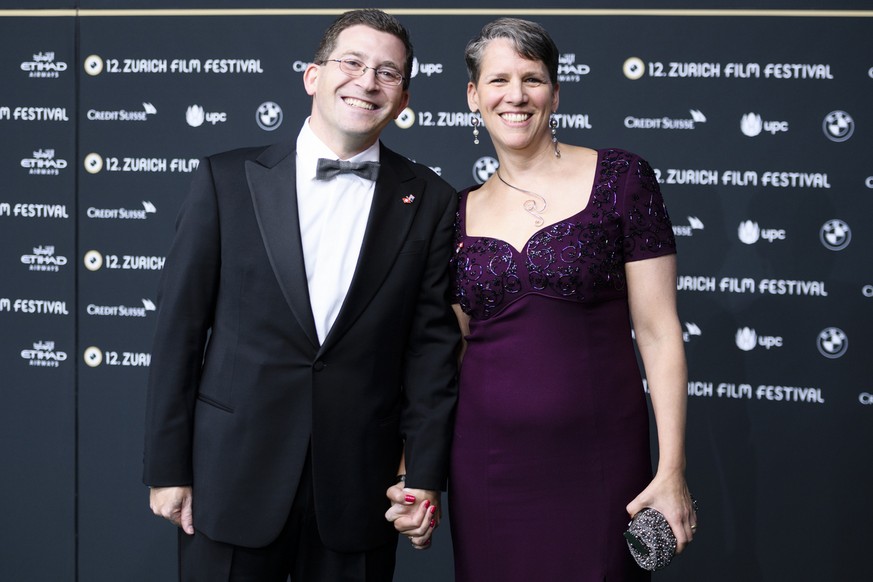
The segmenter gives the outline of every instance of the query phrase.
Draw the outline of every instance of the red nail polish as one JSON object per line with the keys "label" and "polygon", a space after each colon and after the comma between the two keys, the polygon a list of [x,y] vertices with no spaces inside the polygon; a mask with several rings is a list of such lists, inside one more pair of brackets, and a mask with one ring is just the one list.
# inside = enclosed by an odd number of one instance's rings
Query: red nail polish
{"label": "red nail polish", "polygon": [[429,511],[430,511],[431,514],[435,514],[437,508],[435,505],[431,507]]}
{"label": "red nail polish", "polygon": [[405,501],[409,503],[411,503],[415,502],[416,498],[412,495],[409,494],[405,495]]}
{"label": "red nail polish", "polygon": [[434,528],[435,526],[435,519],[431,519],[430,524],[430,528]]}
{"label": "red nail polish", "polygon": [[424,503],[425,508],[429,507],[430,505],[430,501],[428,500],[427,499]]}
{"label": "red nail polish", "polygon": [[432,539],[429,538],[425,543],[424,545],[430,545],[430,544],[432,540]]}

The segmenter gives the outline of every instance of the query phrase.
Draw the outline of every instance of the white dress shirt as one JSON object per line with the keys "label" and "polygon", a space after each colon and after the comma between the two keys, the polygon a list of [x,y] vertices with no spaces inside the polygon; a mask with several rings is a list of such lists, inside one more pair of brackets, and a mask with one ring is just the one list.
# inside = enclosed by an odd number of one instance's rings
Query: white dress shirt
{"label": "white dress shirt", "polygon": [[[324,343],[345,299],[357,264],[375,189],[375,182],[346,172],[329,180],[315,180],[317,160],[321,158],[340,159],[311,130],[308,117],[297,138],[296,153],[296,180],[299,223],[311,306],[319,342]],[[372,146],[346,161],[379,161],[379,141]]]}

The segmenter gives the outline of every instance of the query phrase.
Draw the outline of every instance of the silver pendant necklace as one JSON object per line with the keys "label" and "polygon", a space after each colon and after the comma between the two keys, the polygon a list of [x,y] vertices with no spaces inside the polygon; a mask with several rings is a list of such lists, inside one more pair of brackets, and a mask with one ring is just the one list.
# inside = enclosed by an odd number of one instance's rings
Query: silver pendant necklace
{"label": "silver pendant necklace", "polygon": [[546,199],[541,195],[534,192],[517,187],[509,183],[503,179],[498,170],[496,173],[499,180],[504,184],[510,188],[523,193],[534,197],[536,199],[531,199],[524,201],[523,206],[524,210],[535,218],[535,226],[542,226],[544,220],[541,213],[545,212],[547,205]]}

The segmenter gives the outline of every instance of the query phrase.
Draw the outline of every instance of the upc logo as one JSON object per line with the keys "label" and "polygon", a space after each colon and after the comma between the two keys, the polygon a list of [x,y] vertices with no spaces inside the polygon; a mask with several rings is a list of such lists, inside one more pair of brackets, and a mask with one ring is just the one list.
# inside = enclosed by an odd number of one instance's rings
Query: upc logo
{"label": "upc logo", "polygon": [[750,351],[755,348],[757,341],[757,335],[754,329],[746,327],[738,330],[735,337],[736,344],[738,348],[744,351]]}
{"label": "upc logo", "polygon": [[736,344],[738,348],[744,351],[751,351],[757,346],[761,346],[768,350],[772,348],[782,347],[784,342],[782,337],[776,336],[759,336],[754,329],[745,327],[738,330],[735,337]]}
{"label": "upc logo", "polygon": [[411,75],[413,78],[421,74],[425,75],[429,77],[435,74],[441,74],[443,71],[443,65],[440,63],[422,63],[418,61],[417,57],[414,57],[412,66]]}
{"label": "upc logo", "polygon": [[757,223],[747,219],[747,221],[741,222],[738,228],[738,236],[741,242],[750,245],[756,243],[759,239],[763,239],[771,243],[777,240],[786,240],[786,231],[783,229],[761,229]]}
{"label": "upc logo", "polygon": [[192,105],[187,108],[186,115],[186,121],[190,127],[198,127],[203,124],[205,117],[205,113],[203,107],[196,105]]}
{"label": "upc logo", "polygon": [[755,137],[764,132],[770,133],[771,135],[775,135],[780,132],[787,132],[789,128],[788,121],[763,121],[761,115],[750,112],[741,117],[740,127],[743,134],[749,137]]}
{"label": "upc logo", "polygon": [[748,221],[741,222],[738,228],[738,236],[740,241],[749,245],[753,244],[759,240],[760,236],[760,229],[757,223],[747,220]]}
{"label": "upc logo", "polygon": [[760,134],[763,128],[763,124],[761,116],[754,113],[748,113],[742,116],[740,126],[743,134],[750,137],[754,137]]}
{"label": "upc logo", "polygon": [[227,121],[227,114],[223,112],[206,112],[203,107],[195,104],[188,107],[186,111],[186,121],[189,126],[194,127],[199,127],[205,122],[214,126],[219,123],[223,123]]}

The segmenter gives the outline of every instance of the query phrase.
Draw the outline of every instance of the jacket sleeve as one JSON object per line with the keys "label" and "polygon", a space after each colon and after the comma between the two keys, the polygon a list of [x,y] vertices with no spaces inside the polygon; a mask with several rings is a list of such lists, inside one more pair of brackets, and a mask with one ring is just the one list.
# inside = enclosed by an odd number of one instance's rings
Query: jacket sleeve
{"label": "jacket sleeve", "polygon": [[460,331],[451,307],[449,292],[449,260],[451,255],[457,200],[456,193],[441,180],[434,185],[442,186],[445,195],[443,211],[431,239],[405,356],[403,378],[405,399],[401,423],[401,430],[405,439],[406,483],[408,487],[431,490],[444,490],[446,487],[455,408],[457,397],[457,347],[460,340]]}
{"label": "jacket sleeve", "polygon": [[158,314],[147,389],[143,481],[150,486],[173,486],[190,485],[192,481],[192,443],[193,417],[204,353],[214,314],[221,263],[218,207],[210,159],[202,160],[193,180],[191,188],[177,218],[175,237],[165,263],[158,293]]}

